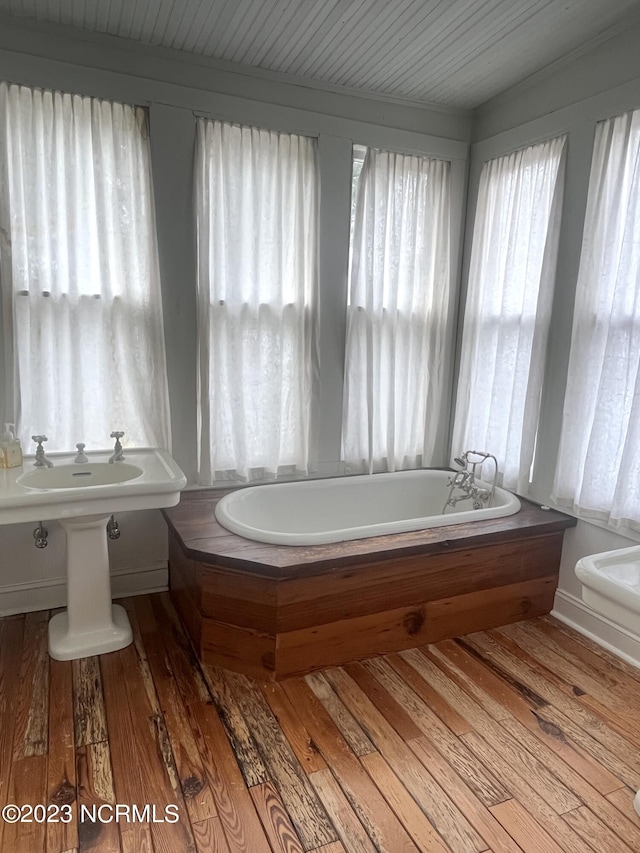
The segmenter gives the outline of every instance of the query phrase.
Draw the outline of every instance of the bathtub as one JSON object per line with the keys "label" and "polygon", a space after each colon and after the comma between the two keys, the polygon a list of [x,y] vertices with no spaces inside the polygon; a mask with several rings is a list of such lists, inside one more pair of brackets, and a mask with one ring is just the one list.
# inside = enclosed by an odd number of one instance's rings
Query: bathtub
{"label": "bathtub", "polygon": [[[385,522],[397,529],[401,509],[412,491],[420,503],[408,513],[410,527],[427,524],[423,516],[430,501],[439,517],[448,490],[446,472],[417,472],[248,487],[231,492],[243,498],[259,495],[263,519],[251,522],[263,528],[272,513],[289,524],[305,505],[325,520],[327,516],[339,525],[327,537],[372,536],[346,541],[300,547],[251,541],[224,530],[213,513],[227,495],[212,489],[185,491],[178,506],[162,511],[169,526],[169,582],[171,595],[200,658],[206,663],[243,673],[261,681],[280,680],[321,669],[492,628],[549,613],[553,606],[565,528],[576,526],[576,519],[522,499],[520,511],[506,518],[490,518],[497,511],[513,512],[519,502],[499,492],[497,506],[478,513],[464,509],[445,516],[447,525],[377,536],[386,519],[357,517],[373,501],[372,492],[383,491],[380,501],[389,511]],[[458,523],[469,516],[490,519],[484,523]],[[438,498],[428,499],[427,479]],[[356,530],[345,529],[347,511]],[[289,530],[289,536],[307,539],[303,532]]]}
{"label": "bathtub", "polygon": [[219,501],[215,510],[216,520],[228,530],[248,539],[271,544],[306,546],[351,540],[504,517],[519,512],[519,499],[505,490],[497,488],[491,506],[476,510],[469,507],[470,501],[462,502],[442,513],[449,491],[448,481],[452,472],[422,469],[395,473],[342,477],[255,486],[239,489],[228,494]]}

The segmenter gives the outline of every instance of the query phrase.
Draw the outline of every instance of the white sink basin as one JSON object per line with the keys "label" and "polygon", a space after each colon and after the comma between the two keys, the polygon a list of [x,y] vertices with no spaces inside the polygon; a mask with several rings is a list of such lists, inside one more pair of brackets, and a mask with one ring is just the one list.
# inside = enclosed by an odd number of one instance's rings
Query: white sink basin
{"label": "white sink basin", "polygon": [[111,464],[107,462],[91,462],[83,464],[66,464],[49,468],[38,468],[23,474],[17,478],[16,483],[27,488],[40,490],[82,488],[109,485],[128,482],[142,475],[144,471],[140,467],[123,462]]}
{"label": "white sink basin", "polygon": [[108,464],[111,452],[90,452],[88,463],[74,464],[74,453],[51,453],[46,455],[53,463],[54,468],[33,468],[34,457],[25,457],[23,467],[14,469],[0,469],[0,524],[44,521],[99,514],[168,507],[178,503],[180,492],[186,485],[186,478],[170,455],[164,449],[125,449],[125,461]]}
{"label": "white sink basin", "polygon": [[0,524],[58,520],[65,530],[67,539],[67,610],[52,617],[49,623],[49,653],[55,659],[68,660],[106,653],[123,648],[132,642],[132,633],[126,612],[120,605],[112,605],[106,527],[112,513],[174,506],[180,500],[180,491],[186,486],[186,478],[167,451],[156,449],[125,449],[126,461],[109,463],[110,452],[88,453],[88,463],[74,463],[74,454],[54,453],[46,455],[53,463],[53,468],[33,468],[34,457],[25,457],[23,466],[16,469],[0,469]]}

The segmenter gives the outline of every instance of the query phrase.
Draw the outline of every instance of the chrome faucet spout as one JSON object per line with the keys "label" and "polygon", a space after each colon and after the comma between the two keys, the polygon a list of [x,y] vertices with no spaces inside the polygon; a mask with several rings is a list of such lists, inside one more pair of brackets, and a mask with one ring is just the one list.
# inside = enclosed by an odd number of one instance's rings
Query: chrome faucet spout
{"label": "chrome faucet spout", "polygon": [[88,458],[84,452],[85,444],[83,443],[77,443],[76,446],[78,452],[76,456],[73,461],[77,464],[83,464],[89,462]]}

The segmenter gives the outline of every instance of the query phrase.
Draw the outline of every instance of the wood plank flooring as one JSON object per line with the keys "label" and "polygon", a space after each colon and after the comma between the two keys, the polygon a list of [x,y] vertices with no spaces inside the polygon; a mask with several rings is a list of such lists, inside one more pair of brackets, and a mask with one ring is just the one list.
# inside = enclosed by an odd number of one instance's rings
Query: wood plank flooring
{"label": "wood plank flooring", "polygon": [[119,652],[75,662],[54,662],[46,656],[46,612],[0,619],[0,804],[59,806],[72,820],[53,822],[0,822],[0,850],[10,853],[71,853],[75,851],[150,853],[409,853],[632,853],[640,851],[640,822],[631,805],[640,779],[640,672],[548,616],[274,683],[259,683],[241,675],[198,663],[167,593],[126,600],[135,635],[135,644]]}

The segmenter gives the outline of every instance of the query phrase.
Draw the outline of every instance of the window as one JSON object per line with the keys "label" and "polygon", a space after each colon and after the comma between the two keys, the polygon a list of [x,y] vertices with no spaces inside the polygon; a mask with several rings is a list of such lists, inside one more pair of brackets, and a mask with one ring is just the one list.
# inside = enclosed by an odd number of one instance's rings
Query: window
{"label": "window", "polygon": [[343,416],[342,452],[347,472],[392,470],[430,465],[443,406],[443,370],[450,273],[450,162],[367,148],[358,178],[361,160],[356,149],[354,172],[355,203],[351,239]]}
{"label": "window", "polygon": [[640,531],[640,109],[597,124],[576,296],[562,432],[553,498],[560,505],[572,508],[577,515]]}
{"label": "window", "polygon": [[14,391],[5,395],[4,419],[16,420],[23,446],[30,447],[32,433],[48,433],[50,449],[71,449],[79,440],[96,449],[110,446],[109,431],[121,427],[129,444],[169,447],[170,435],[161,303],[146,112],[138,107],[2,83],[0,89],[0,258],[8,383]]}
{"label": "window", "polygon": [[315,139],[218,121],[197,119],[196,190],[198,252],[198,292],[199,406],[198,419],[199,479],[205,485],[223,477],[253,479],[282,474],[307,473],[315,462],[311,412],[315,401],[318,364],[316,348],[317,231],[318,184]]}
{"label": "window", "polygon": [[563,189],[563,153],[566,137],[561,137],[485,162],[480,179],[470,265],[452,446],[453,456],[470,449],[490,452],[497,457],[504,486],[522,493],[527,491],[535,444],[554,282]]}

